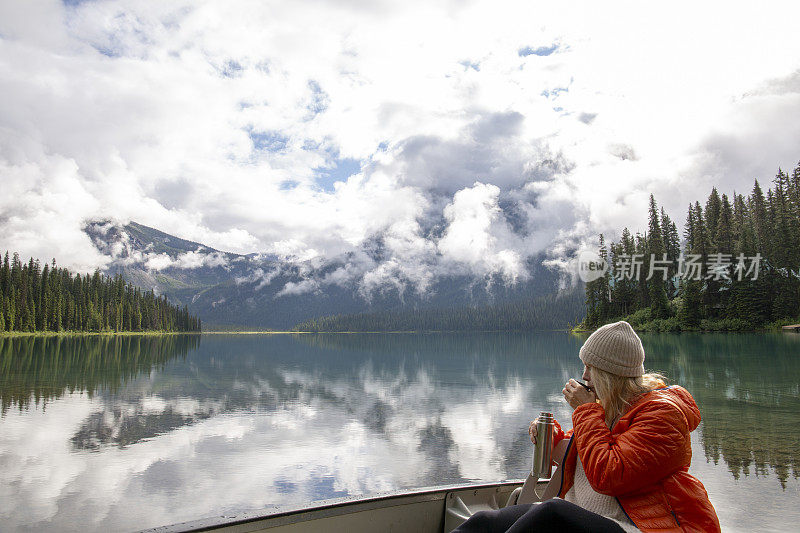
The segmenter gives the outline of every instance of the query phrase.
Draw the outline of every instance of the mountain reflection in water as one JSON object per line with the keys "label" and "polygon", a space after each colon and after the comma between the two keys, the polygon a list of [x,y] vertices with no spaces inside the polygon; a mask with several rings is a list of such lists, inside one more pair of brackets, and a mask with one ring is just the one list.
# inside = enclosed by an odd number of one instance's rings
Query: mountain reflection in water
{"label": "mountain reflection in water", "polygon": [[[0,519],[11,529],[135,529],[271,505],[301,505],[313,500],[432,485],[524,477],[529,469],[531,448],[527,433],[528,422],[541,410],[550,410],[568,428],[570,411],[559,394],[566,379],[580,375],[583,366],[577,356],[583,337],[544,331],[530,334],[335,334],[258,336],[198,336],[0,339],[0,465]],[[700,468],[715,505],[733,506],[752,497],[731,486],[754,474],[774,487],[765,489],[773,503],[797,488],[798,437],[791,431],[800,421],[799,361],[800,335],[661,335],[643,335],[648,368],[661,371],[693,392],[703,414],[693,468]],[[728,512],[722,523],[743,524],[739,516]],[[778,522],[788,515],[772,512]]]}

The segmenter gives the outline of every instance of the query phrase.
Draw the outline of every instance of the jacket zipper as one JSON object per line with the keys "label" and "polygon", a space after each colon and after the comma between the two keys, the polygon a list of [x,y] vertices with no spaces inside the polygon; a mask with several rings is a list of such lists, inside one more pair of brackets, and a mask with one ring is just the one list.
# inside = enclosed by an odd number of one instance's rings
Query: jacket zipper
{"label": "jacket zipper", "polygon": [[[662,495],[666,505],[674,519],[677,525],[680,527],[680,522],[677,516],[669,503],[666,499],[666,497]],[[615,498],[623,512],[630,522],[636,525],[636,524],[631,518],[627,512],[619,499],[619,497],[615,497]]]}
{"label": "jacket zipper", "polygon": [[[573,433],[567,446],[564,456],[562,460],[562,464],[566,462],[569,452],[574,440],[575,433],[573,428]],[[561,492],[563,488],[564,480],[564,475],[562,472],[559,490],[557,494],[560,496]],[[564,464],[561,468],[565,468]]]}
{"label": "jacket zipper", "polygon": [[663,485],[660,486],[662,486],[662,490],[661,494],[665,504],[669,510],[675,521],[678,526],[680,527],[680,522],[664,492],[663,491]]}
{"label": "jacket zipper", "polygon": [[617,501],[620,508],[631,523],[638,527],[628,514],[618,497],[615,496],[616,501]]}
{"label": "jacket zipper", "polygon": [[[628,519],[634,526],[638,527],[635,522],[631,519],[626,510],[625,510],[618,497],[615,496],[615,499],[623,512]],[[564,462],[566,462],[566,458],[569,452],[569,450],[573,442],[575,435],[575,431],[573,427],[573,433],[567,448],[564,459]],[[564,476],[562,474],[561,486],[559,489],[559,495],[560,495],[564,480]]]}
{"label": "jacket zipper", "polygon": [[[633,523],[637,528],[636,524],[631,518],[625,509],[618,497],[615,496],[615,499],[625,515],[631,523]],[[664,498],[670,512],[677,524],[680,528],[680,522],[671,506],[668,502],[666,502],[666,498]],[[674,386],[668,386],[654,390],[659,390],[670,389]],[[562,477],[561,486],[559,490],[559,495],[561,491],[561,487],[563,487],[563,475]],[[572,439],[567,448],[567,453],[569,452],[569,448],[572,443]],[[574,428],[572,438],[574,438],[575,434]],[[566,459],[566,453],[565,455],[565,461]]]}

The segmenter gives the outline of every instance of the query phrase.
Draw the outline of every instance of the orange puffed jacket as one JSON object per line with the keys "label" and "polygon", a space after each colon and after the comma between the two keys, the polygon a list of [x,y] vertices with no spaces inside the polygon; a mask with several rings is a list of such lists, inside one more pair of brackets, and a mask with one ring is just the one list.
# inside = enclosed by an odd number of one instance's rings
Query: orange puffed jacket
{"label": "orange puffed jacket", "polygon": [[605,414],[600,404],[584,404],[577,407],[572,414],[573,429],[565,434],[556,422],[554,444],[566,438],[570,438],[562,464],[562,479],[559,496],[563,498],[574,482],[578,454],[589,482],[596,492],[616,497],[624,511],[642,532],[696,532],[711,533],[721,531],[718,518],[702,483],[688,473],[691,457],[690,433],[698,426],[701,419],[699,410],[690,393],[679,385],[654,390],[641,396],[622,416],[610,431],[604,420]]}

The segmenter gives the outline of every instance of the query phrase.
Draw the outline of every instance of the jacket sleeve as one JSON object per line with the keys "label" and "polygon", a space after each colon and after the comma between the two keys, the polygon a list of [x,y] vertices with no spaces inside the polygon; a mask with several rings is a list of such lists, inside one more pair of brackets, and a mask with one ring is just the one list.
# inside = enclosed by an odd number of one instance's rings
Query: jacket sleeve
{"label": "jacket sleeve", "polygon": [[554,429],[553,442],[554,446],[558,444],[561,440],[567,437],[565,433],[561,427],[558,421],[554,419]]}
{"label": "jacket sleeve", "polygon": [[640,408],[634,416],[626,430],[614,435],[605,424],[603,407],[598,404],[584,404],[575,409],[573,415],[574,437],[578,452],[589,483],[597,492],[614,496],[634,491],[654,483],[689,463],[691,456],[688,423],[678,407],[668,402],[653,401]]}
{"label": "jacket sleeve", "polygon": [[[566,439],[572,438],[573,429],[571,429],[566,432],[564,432],[557,420],[554,419],[554,430],[553,449],[555,450],[559,443]],[[552,462],[553,465],[558,465],[562,458],[557,456],[554,452]]]}

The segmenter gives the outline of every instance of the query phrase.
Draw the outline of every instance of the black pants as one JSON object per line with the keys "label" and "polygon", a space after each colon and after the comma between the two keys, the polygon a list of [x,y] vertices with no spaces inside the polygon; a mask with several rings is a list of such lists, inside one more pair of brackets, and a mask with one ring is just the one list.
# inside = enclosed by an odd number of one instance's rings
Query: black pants
{"label": "black pants", "polygon": [[475,514],[452,533],[521,533],[525,532],[538,533],[624,533],[624,531],[616,522],[561,499],[552,499],[540,504],[527,504],[511,506],[494,511],[482,511]]}

